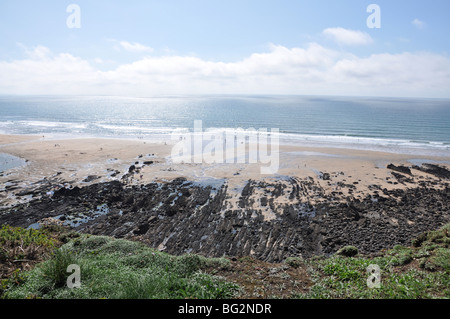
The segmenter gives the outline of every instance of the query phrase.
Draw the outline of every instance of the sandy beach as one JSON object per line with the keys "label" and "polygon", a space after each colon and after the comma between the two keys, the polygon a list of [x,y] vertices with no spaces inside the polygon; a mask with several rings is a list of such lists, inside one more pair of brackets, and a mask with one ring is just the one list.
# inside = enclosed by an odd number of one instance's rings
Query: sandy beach
{"label": "sandy beach", "polygon": [[[135,173],[126,180],[130,183],[146,183],[172,180],[179,177],[201,182],[226,179],[231,188],[240,189],[247,180],[263,181],[286,177],[311,178],[317,180],[326,191],[339,190],[338,183],[355,184],[354,196],[362,196],[371,192],[370,186],[376,184],[386,189],[411,187],[408,183],[398,183],[387,166],[391,163],[410,167],[419,162],[441,163],[444,167],[450,167],[450,157],[431,157],[336,148],[306,147],[287,145],[280,145],[278,170],[272,174],[262,174],[260,169],[263,163],[216,163],[212,164],[202,163],[173,163],[170,159],[173,142],[159,142],[125,139],[78,138],[64,139],[50,139],[40,136],[0,135],[0,153],[12,155],[25,160],[27,165],[7,170],[0,175],[0,183],[14,183],[21,188],[30,186],[44,179],[55,178],[62,184],[81,185],[97,182],[119,180],[128,173],[131,165],[136,167]],[[432,175],[420,171],[420,179],[434,179]],[[323,179],[323,173],[327,173],[328,178]]]}
{"label": "sandy beach", "polygon": [[7,154],[6,161],[14,157],[20,165],[0,172],[0,222],[23,227],[38,227],[50,219],[88,233],[136,239],[160,250],[175,254],[194,252],[210,256],[238,256],[249,255],[265,261],[280,261],[289,256],[308,256],[333,253],[345,244],[355,245],[366,253],[399,244],[405,244],[421,232],[439,227],[449,221],[447,195],[449,188],[450,158],[417,156],[350,149],[279,145],[278,170],[270,174],[261,174],[261,163],[174,163],[172,151],[175,143],[143,140],[87,138],[51,139],[40,136],[16,136],[2,135],[0,139],[0,154]]}

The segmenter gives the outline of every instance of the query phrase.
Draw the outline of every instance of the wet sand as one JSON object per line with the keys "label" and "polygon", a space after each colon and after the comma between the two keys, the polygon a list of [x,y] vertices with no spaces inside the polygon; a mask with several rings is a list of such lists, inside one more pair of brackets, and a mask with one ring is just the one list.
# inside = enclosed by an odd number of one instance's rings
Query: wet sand
{"label": "wet sand", "polygon": [[[261,163],[250,164],[242,163],[217,164],[195,163],[172,163],[170,155],[175,142],[171,141],[154,143],[148,140],[85,138],[59,139],[49,139],[39,136],[0,135],[0,152],[18,157],[26,161],[27,165],[7,170],[0,174],[0,184],[3,185],[1,198],[3,205],[10,204],[18,199],[15,194],[44,183],[54,184],[55,188],[69,185],[74,186],[116,180],[121,180],[131,184],[141,184],[168,181],[181,177],[201,183],[212,183],[227,180],[229,190],[235,190],[236,201],[247,180],[262,181],[281,180],[292,177],[301,179],[310,178],[319,184],[327,194],[337,192],[344,198],[349,195],[359,199],[373,193],[375,188],[390,189],[414,187],[417,181],[399,183],[387,167],[389,163],[412,167],[414,160],[448,162],[442,166],[449,168],[450,158],[442,157],[430,157],[336,148],[306,147],[287,145],[280,145],[278,170],[273,174],[261,174],[261,166],[269,166]],[[423,180],[439,179],[434,176],[423,172],[414,172]]]}
{"label": "wet sand", "polygon": [[[119,171],[118,175],[126,173],[131,165],[141,166],[145,162],[152,162],[151,166],[144,164],[137,179],[131,179],[130,182],[146,182],[170,180],[179,177],[196,180],[219,179],[225,178],[237,184],[250,179],[261,180],[290,176],[318,178],[323,172],[331,174],[340,181],[357,182],[362,186],[370,185],[375,181],[389,181],[390,172],[386,167],[390,162],[412,167],[414,160],[443,162],[443,166],[450,167],[450,157],[431,157],[337,148],[316,148],[286,145],[280,145],[278,170],[273,174],[261,174],[261,167],[267,167],[269,164],[257,163],[253,164],[243,163],[200,163],[172,163],[170,158],[173,142],[161,143],[154,143],[150,141],[123,139],[81,138],[50,140],[37,136],[0,135],[0,152],[12,155],[27,161],[26,167],[21,167],[3,172],[2,181],[14,179],[33,181],[58,174],[62,179],[76,183],[82,182],[87,176],[95,175],[102,179],[110,179],[111,171]],[[385,183],[387,188],[391,183]]]}

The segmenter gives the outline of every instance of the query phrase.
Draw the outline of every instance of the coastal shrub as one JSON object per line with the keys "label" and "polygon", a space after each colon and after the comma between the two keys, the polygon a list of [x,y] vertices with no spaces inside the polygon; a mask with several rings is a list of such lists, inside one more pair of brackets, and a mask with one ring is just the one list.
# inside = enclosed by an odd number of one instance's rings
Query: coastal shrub
{"label": "coastal shrub", "polygon": [[393,256],[390,260],[390,264],[394,266],[400,266],[408,264],[413,260],[413,253],[411,248],[401,246],[397,245],[391,250],[387,251],[387,256]]}
{"label": "coastal shrub", "polygon": [[50,248],[55,246],[56,240],[50,236],[49,232],[44,228],[36,230],[37,229],[27,229],[19,227],[14,227],[7,225],[2,225],[0,232],[0,245],[15,245],[20,244],[22,248],[28,247],[33,244],[39,246]]}
{"label": "coastal shrub", "polygon": [[288,257],[287,259],[286,257],[285,263],[289,266],[296,269],[297,268],[301,266],[304,262],[303,258],[299,257]]}
{"label": "coastal shrub", "polygon": [[337,255],[342,256],[348,257],[352,257],[358,254],[358,249],[354,246],[349,245],[341,248],[336,252]]}
{"label": "coastal shrub", "polygon": [[8,259],[9,255],[7,250],[2,247],[0,247],[0,263],[3,263]]}
{"label": "coastal shrub", "polygon": [[198,255],[194,254],[186,254],[174,259],[174,267],[181,276],[187,276],[195,272],[205,266],[205,260]]}
{"label": "coastal shrub", "polygon": [[450,248],[450,222],[437,230],[425,232],[421,234],[412,240],[412,245],[415,247],[430,246],[434,244],[444,244],[444,247]]}
{"label": "coastal shrub", "polygon": [[62,243],[67,243],[72,240],[76,238],[80,237],[80,235],[78,232],[71,230],[70,231],[66,231],[61,233],[60,238],[59,238]]}
{"label": "coastal shrub", "polygon": [[13,271],[9,278],[0,280],[0,299],[4,299],[4,294],[10,289],[24,283],[25,281],[25,274],[19,269],[15,269],[17,270]]}
{"label": "coastal shrub", "polygon": [[0,298],[3,298],[6,293],[11,289],[21,284],[25,281],[27,274],[24,270],[32,268],[37,263],[41,262],[46,259],[59,244],[58,240],[53,228],[45,227],[38,229],[27,229],[20,227],[13,227],[5,224],[0,227],[0,277],[1,281],[0,290]]}
{"label": "coastal shrub", "polygon": [[77,264],[77,258],[74,252],[66,248],[61,248],[56,250],[55,251],[51,259],[43,263],[42,267],[43,275],[49,280],[51,287],[55,288],[59,288],[65,286],[68,275],[67,271],[67,267],[72,264]]}
{"label": "coastal shrub", "polygon": [[421,247],[423,242],[424,243],[427,239],[427,233],[423,233],[419,235],[419,236],[412,240],[412,245],[415,247]]}

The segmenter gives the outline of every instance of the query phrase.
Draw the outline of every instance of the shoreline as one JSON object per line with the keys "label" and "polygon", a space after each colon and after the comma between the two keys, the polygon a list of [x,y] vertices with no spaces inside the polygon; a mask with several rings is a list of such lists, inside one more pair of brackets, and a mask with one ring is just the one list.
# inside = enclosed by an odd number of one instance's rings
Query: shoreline
{"label": "shoreline", "polygon": [[[48,139],[35,135],[0,135],[0,153],[13,155],[24,164],[0,173],[0,183],[11,186],[4,189],[10,192],[28,190],[48,179],[54,179],[60,186],[83,186],[95,183],[126,179],[127,184],[144,184],[154,182],[166,182],[181,177],[194,182],[217,185],[226,180],[230,190],[240,191],[248,180],[263,181],[283,180],[291,177],[313,179],[329,192],[338,190],[340,184],[354,184],[355,193],[362,197],[373,194],[370,188],[373,184],[389,189],[414,187],[414,183],[398,182],[386,165],[393,164],[411,168],[425,163],[438,164],[450,170],[450,157],[413,155],[340,148],[299,146],[295,145],[279,145],[278,168],[273,174],[261,174],[261,168],[269,165],[261,163],[237,163],[236,157],[232,163],[173,163],[171,155],[171,151],[176,142],[155,142],[137,139],[109,138],[86,138]],[[423,179],[433,179],[432,175],[420,172]],[[11,197],[10,203],[14,203],[14,197],[3,195],[0,200],[4,202],[6,197]],[[324,172],[329,181],[323,181]]]}
{"label": "shoreline", "polygon": [[404,244],[422,232],[435,229],[450,221],[450,207],[447,199],[450,188],[450,164],[412,164],[411,160],[447,162],[450,158],[417,156],[357,150],[279,146],[279,168],[275,174],[265,175],[260,174],[260,164],[218,164],[174,163],[170,161],[172,145],[138,140],[91,139],[48,140],[0,136],[0,152],[14,155],[28,160],[25,166],[0,173],[0,224],[25,227],[37,227],[49,220],[67,225],[80,232],[139,240],[154,248],[174,254],[197,253],[212,257],[248,255],[266,261],[279,261],[290,256],[307,256],[329,254],[346,245],[355,245],[367,254],[398,244]]}
{"label": "shoreline", "polygon": [[[151,154],[163,161],[170,157],[170,152],[176,141],[158,141],[124,138],[82,137],[52,138],[48,139],[37,135],[0,135],[0,153],[6,153],[30,161],[43,162],[44,160],[49,164],[49,155],[55,163],[79,164],[111,158],[117,158],[124,161],[130,161],[134,159],[139,159],[140,155]],[[333,161],[334,164],[344,161],[352,161],[357,160],[375,163],[380,168],[392,161],[396,161],[406,165],[410,165],[422,161],[426,161],[446,166],[450,165],[450,156],[443,156],[385,152],[384,151],[347,148],[343,145],[338,147],[322,146],[305,146],[293,144],[280,144],[279,148],[280,160],[279,170],[295,169],[295,160],[308,164],[316,162],[320,164],[306,166],[319,170],[326,160]],[[234,162],[227,164],[212,164],[202,163],[201,166],[212,166],[241,165],[252,166],[252,164],[238,163],[235,157]]]}

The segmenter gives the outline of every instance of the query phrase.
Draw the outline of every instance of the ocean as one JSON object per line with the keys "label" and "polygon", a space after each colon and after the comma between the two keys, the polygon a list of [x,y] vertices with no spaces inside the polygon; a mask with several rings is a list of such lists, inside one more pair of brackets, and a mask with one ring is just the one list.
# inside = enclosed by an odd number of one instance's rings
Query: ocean
{"label": "ocean", "polygon": [[295,144],[308,146],[341,147],[422,155],[441,156],[450,156],[450,99],[425,99],[311,96],[180,96],[141,98],[101,96],[92,97],[84,96],[7,96],[0,96],[0,134],[24,134],[43,135],[47,138],[74,137],[95,137],[151,139],[162,140],[169,139],[174,132],[193,131],[195,120],[201,120],[203,131],[223,130],[240,128],[246,130],[255,129],[280,130],[280,143]]}

